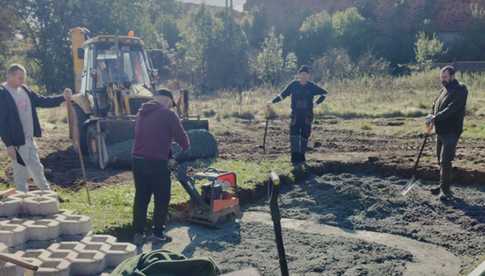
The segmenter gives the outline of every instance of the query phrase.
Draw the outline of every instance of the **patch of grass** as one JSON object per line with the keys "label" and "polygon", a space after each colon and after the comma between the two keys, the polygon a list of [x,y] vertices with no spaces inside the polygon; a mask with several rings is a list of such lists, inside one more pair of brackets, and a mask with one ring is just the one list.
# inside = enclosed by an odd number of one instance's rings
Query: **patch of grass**
{"label": "patch of grass", "polygon": [[361,125],[361,129],[367,131],[369,131],[373,129],[371,125],[366,123],[365,123]]}
{"label": "patch of grass", "polygon": [[232,117],[245,120],[251,121],[255,119],[256,118],[254,114],[254,113],[247,111],[245,112],[233,112],[230,117]]}
{"label": "patch of grass", "polygon": [[209,111],[203,111],[203,113],[204,117],[209,118],[216,116],[217,112],[216,114],[216,111],[212,110],[207,110]]}
{"label": "patch of grass", "polygon": [[[129,182],[112,186],[106,186],[97,188],[90,191],[91,199],[94,205],[90,206],[87,203],[87,196],[84,188],[76,191],[67,189],[55,188],[63,200],[61,204],[61,208],[71,210],[77,213],[91,216],[94,233],[110,233],[119,231],[124,232],[131,227],[134,195],[135,191],[133,183]],[[292,168],[288,160],[284,159],[278,159],[274,160],[265,160],[259,163],[240,161],[232,161],[222,160],[215,163],[212,166],[221,170],[234,171],[238,177],[238,183],[240,187],[249,189],[266,180],[271,171],[275,171],[280,174],[289,176]],[[171,204],[177,204],[187,202],[190,198],[178,181],[172,180],[172,193]],[[150,216],[153,209],[153,203],[149,208]],[[0,188],[5,188],[8,186],[4,185]]]}
{"label": "patch of grass", "polygon": [[485,126],[482,121],[478,120],[469,120],[465,119],[465,123],[463,137],[468,138],[482,139],[485,138]]}
{"label": "patch of grass", "polygon": [[[418,72],[408,76],[398,77],[385,76],[363,77],[356,79],[330,80],[322,86],[329,91],[328,99],[321,105],[315,107],[315,115],[330,115],[344,119],[383,118],[401,117],[414,118],[424,116],[429,112],[434,100],[438,95],[440,90],[439,75],[438,69],[426,72]],[[220,93],[215,97],[208,97],[194,101],[195,110],[218,110],[218,114],[222,113],[222,118],[228,118],[237,113],[249,112],[263,118],[266,103],[280,91],[283,87],[260,87],[244,92],[241,101],[235,101],[236,92],[226,91]],[[474,117],[485,113],[485,74],[460,73],[456,77],[467,86],[470,92],[468,103],[468,109]],[[290,112],[290,99],[279,104],[273,105],[275,111],[280,115],[287,116]]]}

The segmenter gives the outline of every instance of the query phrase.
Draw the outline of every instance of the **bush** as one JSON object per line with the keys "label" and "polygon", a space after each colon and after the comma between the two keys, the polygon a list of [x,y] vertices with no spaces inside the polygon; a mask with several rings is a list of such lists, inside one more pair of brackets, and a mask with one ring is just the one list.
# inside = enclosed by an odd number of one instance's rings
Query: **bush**
{"label": "bush", "polygon": [[333,43],[333,37],[332,16],[325,11],[307,17],[300,27],[299,31],[300,33],[299,42],[296,47],[296,51],[300,60],[304,63],[308,63],[315,58],[324,54]]}
{"label": "bush", "polygon": [[339,79],[352,78],[369,75],[374,76],[380,76],[388,74],[390,70],[390,63],[383,59],[374,57],[369,51],[357,58],[356,62],[353,62],[346,50],[342,49],[332,49],[324,56],[316,60],[313,64],[314,75],[316,80],[319,81],[323,79]]}
{"label": "bush", "polygon": [[369,28],[366,19],[360,13],[357,8],[353,7],[342,11],[336,12],[332,17],[332,23],[336,45],[334,46],[346,49],[352,58],[355,58],[361,55],[366,49],[366,42],[370,41],[369,32]]}
{"label": "bush", "polygon": [[415,44],[415,48],[416,62],[422,65],[428,66],[438,58],[444,53],[444,46],[442,42],[437,38],[436,34],[434,34],[430,37],[423,32],[421,32],[417,35],[417,39]]}
{"label": "bush", "polygon": [[283,51],[283,45],[284,39],[283,35],[278,35],[272,30],[265,40],[261,50],[252,61],[251,66],[254,73],[259,80],[266,84],[276,85],[287,79],[289,75],[293,74],[297,67],[297,58],[294,53],[290,53],[284,56]]}
{"label": "bush", "polygon": [[315,80],[319,81],[323,79],[330,79],[337,78],[335,79],[349,78],[353,77],[355,72],[354,64],[352,62],[350,57],[345,50],[341,49],[331,49],[327,54],[320,58],[316,60],[313,64],[313,71]]}

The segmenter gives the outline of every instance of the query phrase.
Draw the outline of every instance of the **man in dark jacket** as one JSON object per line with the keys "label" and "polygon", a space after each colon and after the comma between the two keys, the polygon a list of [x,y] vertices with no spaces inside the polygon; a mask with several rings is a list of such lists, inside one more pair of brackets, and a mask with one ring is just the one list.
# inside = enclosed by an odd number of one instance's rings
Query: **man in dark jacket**
{"label": "man in dark jacket", "polygon": [[434,125],[437,136],[437,155],[440,166],[440,185],[439,189],[434,189],[433,193],[439,193],[442,200],[452,198],[453,195],[450,189],[452,178],[452,162],[454,158],[458,141],[463,131],[464,118],[465,116],[468,91],[465,85],[459,83],[455,78],[455,69],[451,66],[446,66],[441,71],[441,80],[443,87],[439,96],[435,101],[433,107],[433,114],[428,117],[427,124]]}
{"label": "man in dark jacket", "polygon": [[311,134],[313,118],[314,97],[319,96],[315,104],[320,104],[326,99],[327,91],[310,81],[311,74],[309,66],[302,66],[298,72],[297,80],[292,81],[281,93],[272,100],[270,104],[274,104],[280,102],[289,96],[291,96],[291,116],[290,133],[291,155],[291,160],[294,165],[300,164],[306,161],[305,155],[307,148],[309,138]]}
{"label": "man in dark jacket", "polygon": [[134,242],[138,245],[143,244],[145,238],[144,233],[147,216],[147,209],[153,193],[155,204],[153,219],[153,240],[159,242],[167,242],[170,240],[164,233],[171,193],[171,181],[169,167],[170,148],[173,141],[180,145],[183,150],[187,150],[189,146],[189,141],[186,133],[183,128],[180,120],[176,113],[169,109],[174,106],[173,96],[170,91],[162,89],[154,93],[154,99],[144,104],[137,115],[135,130],[135,139],[133,151],[133,171],[136,191],[135,193],[133,222],[135,233]]}
{"label": "man in dark jacket", "polygon": [[28,188],[27,182],[30,175],[37,186],[42,190],[46,190],[50,189],[44,173],[44,168],[39,159],[37,151],[37,147],[34,141],[34,137],[41,137],[41,128],[36,108],[41,107],[47,108],[56,107],[66,100],[70,100],[72,93],[67,87],[64,91],[64,95],[52,97],[44,97],[35,93],[25,85],[26,71],[24,67],[17,64],[12,64],[7,71],[7,81],[0,86],[0,136],[6,147],[8,154],[12,161],[14,180],[17,190],[27,192]]}

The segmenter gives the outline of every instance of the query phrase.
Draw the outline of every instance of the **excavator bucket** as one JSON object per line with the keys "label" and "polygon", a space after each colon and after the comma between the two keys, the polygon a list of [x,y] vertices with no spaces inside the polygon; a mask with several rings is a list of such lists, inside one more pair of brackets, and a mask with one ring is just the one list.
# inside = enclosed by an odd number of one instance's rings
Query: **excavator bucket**
{"label": "excavator bucket", "polygon": [[[115,120],[103,119],[89,125],[87,129],[87,137],[89,154],[89,158],[92,164],[102,169],[106,168],[110,165],[117,165],[126,166],[131,164],[135,121],[130,119],[122,120],[117,119]],[[200,159],[209,159],[216,158],[218,154],[218,149],[217,142],[214,136],[205,129],[195,129],[187,131],[191,146],[189,150],[181,152],[180,147],[174,145],[172,152],[180,152],[177,158],[180,162],[193,161]]]}

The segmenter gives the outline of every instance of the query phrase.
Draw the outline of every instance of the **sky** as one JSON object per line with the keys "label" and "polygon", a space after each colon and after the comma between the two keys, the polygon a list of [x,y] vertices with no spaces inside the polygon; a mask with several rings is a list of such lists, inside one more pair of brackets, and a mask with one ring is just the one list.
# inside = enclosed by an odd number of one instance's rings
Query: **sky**
{"label": "sky", "polygon": [[[225,0],[179,0],[179,1],[191,3],[195,3],[199,4],[201,3],[205,3],[209,5],[220,6],[224,7],[225,5]],[[245,2],[245,0],[233,0],[234,8],[237,10],[241,11],[243,10],[243,6]]]}

